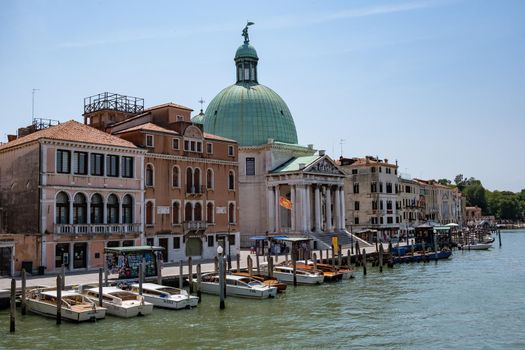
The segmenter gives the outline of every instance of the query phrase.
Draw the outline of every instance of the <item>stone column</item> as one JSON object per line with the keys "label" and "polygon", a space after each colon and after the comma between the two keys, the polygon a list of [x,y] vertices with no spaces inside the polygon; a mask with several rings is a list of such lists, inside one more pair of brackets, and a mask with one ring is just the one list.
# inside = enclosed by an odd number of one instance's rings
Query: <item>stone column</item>
{"label": "stone column", "polygon": [[279,198],[280,194],[279,189],[279,185],[276,185],[274,188],[274,194],[275,202],[274,200],[275,216],[275,231],[273,232],[279,232],[280,230],[280,216],[279,209],[280,211]]}
{"label": "stone column", "polygon": [[331,192],[331,188],[327,186],[325,195],[326,201],[326,230],[327,232],[331,232],[333,231],[332,218],[332,212],[331,205],[332,207]]}
{"label": "stone column", "polygon": [[296,185],[291,185],[291,197],[292,207],[290,211],[291,221],[290,219],[291,227],[291,231],[294,232],[296,228],[296,211],[297,207],[296,194]]}
{"label": "stone column", "polygon": [[310,232],[311,228],[311,204],[310,199],[311,185],[305,185],[305,194],[303,202],[304,202],[303,208],[304,214],[305,233],[306,232]]}
{"label": "stone column", "polygon": [[341,225],[344,230],[346,230],[346,222],[345,218],[346,218],[345,206],[345,202],[344,187],[341,186],[339,189],[341,200]]}
{"label": "stone column", "polygon": [[87,195],[86,206],[87,206],[86,211],[86,222],[89,226],[91,223],[91,198],[88,196]]}
{"label": "stone column", "polygon": [[321,230],[321,209],[320,190],[319,185],[316,185],[315,190],[315,232],[320,232]]}
{"label": "stone column", "polygon": [[267,188],[267,192],[268,212],[268,230],[269,232],[273,232],[275,231],[274,227],[275,221],[275,216],[274,193],[273,186]]}
{"label": "stone column", "polygon": [[335,199],[334,210],[334,218],[335,230],[340,232],[341,228],[341,214],[340,201],[341,203],[340,197],[340,193],[339,188],[338,186],[334,192]]}

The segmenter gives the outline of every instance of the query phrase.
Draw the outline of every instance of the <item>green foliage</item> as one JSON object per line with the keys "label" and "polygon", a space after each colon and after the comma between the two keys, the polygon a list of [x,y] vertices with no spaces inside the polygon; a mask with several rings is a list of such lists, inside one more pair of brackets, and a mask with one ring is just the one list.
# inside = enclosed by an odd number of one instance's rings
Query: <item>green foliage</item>
{"label": "green foliage", "polygon": [[468,180],[468,182],[462,192],[465,196],[467,205],[470,206],[477,206],[481,208],[483,213],[487,215],[487,206],[486,191],[479,180],[476,180],[472,178]]}
{"label": "green foliage", "polygon": [[440,184],[444,185],[449,186],[451,185],[451,181],[447,179],[439,179],[436,181]]}

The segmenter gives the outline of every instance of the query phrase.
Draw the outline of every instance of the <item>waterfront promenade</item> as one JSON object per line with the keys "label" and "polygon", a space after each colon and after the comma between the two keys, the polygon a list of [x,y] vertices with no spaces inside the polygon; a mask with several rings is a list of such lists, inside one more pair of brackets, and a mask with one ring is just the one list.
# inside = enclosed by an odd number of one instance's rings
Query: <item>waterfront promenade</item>
{"label": "waterfront promenade", "polygon": [[[73,285],[98,283],[98,271],[80,272],[76,271],[74,272],[66,272],[66,285]],[[46,275],[38,275],[28,276],[27,281],[27,287],[38,286],[56,286],[56,274],[48,274]],[[162,267],[162,278],[178,276],[180,271],[179,263],[171,263]],[[196,272],[195,266],[200,263],[202,272],[212,272],[214,269],[214,262],[211,260],[204,260],[202,261],[194,259],[193,262],[193,272]],[[255,254],[251,254],[249,250],[241,250],[240,255],[241,268],[247,268],[247,257],[250,255],[255,259]],[[10,289],[11,278],[0,278],[0,289]],[[360,248],[366,250],[367,255],[377,252],[375,246]],[[187,274],[189,269],[186,261],[183,268],[183,274]],[[232,267],[236,269],[236,257],[232,257]],[[285,258],[285,255],[278,255],[278,262],[282,262]],[[349,248],[343,247],[342,253],[345,257]],[[110,274],[108,279],[117,279],[117,274]],[[20,287],[20,277],[16,277],[17,281],[17,287]],[[382,244],[386,253],[388,248],[388,244]],[[319,251],[314,251],[319,259]],[[323,250],[323,257],[326,258],[326,252]],[[260,256],[261,262],[266,257]]]}

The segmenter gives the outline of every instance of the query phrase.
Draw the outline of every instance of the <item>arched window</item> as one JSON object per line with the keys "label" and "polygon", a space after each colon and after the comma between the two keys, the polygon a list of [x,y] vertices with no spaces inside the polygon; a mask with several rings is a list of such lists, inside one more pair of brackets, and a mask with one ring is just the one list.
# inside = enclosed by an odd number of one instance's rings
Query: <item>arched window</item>
{"label": "arched window", "polygon": [[102,224],[103,222],[103,203],[102,196],[99,194],[94,194],[91,198],[90,210],[91,220],[91,224]]}
{"label": "arched window", "polygon": [[86,224],[87,222],[87,203],[85,195],[81,193],[77,193],[74,198],[73,207],[73,224]]}
{"label": "arched window", "polygon": [[153,186],[154,184],[154,170],[152,165],[151,164],[147,164],[146,166],[145,181],[145,186]]}
{"label": "arched window", "polygon": [[213,207],[213,203],[209,202],[208,204],[207,202],[207,216],[206,214],[207,223],[212,223],[214,222],[214,218],[213,214],[214,212]]}
{"label": "arched window", "polygon": [[193,193],[193,171],[192,169],[188,167],[186,173],[186,182],[187,192],[189,193]]}
{"label": "arched window", "polygon": [[199,193],[203,192],[200,190],[200,170],[199,168],[195,168],[194,171],[194,182],[195,193]]}
{"label": "arched window", "polygon": [[173,202],[172,207],[172,224],[179,224],[180,222],[180,215],[179,210],[180,212],[180,206],[179,202]]}
{"label": "arched window", "polygon": [[117,196],[113,194],[112,194],[108,197],[107,204],[107,223],[110,224],[115,224],[119,223],[119,202]]}
{"label": "arched window", "polygon": [[177,166],[173,166],[172,171],[172,187],[178,187],[180,186],[179,175],[179,167]]}
{"label": "arched window", "polygon": [[234,203],[230,203],[229,205],[228,216],[228,222],[231,224],[235,223],[235,205]]}
{"label": "arched window", "polygon": [[206,185],[207,189],[214,189],[214,176],[213,171],[212,169],[208,169],[207,172]]}
{"label": "arched window", "polygon": [[235,188],[235,176],[233,171],[231,171],[229,172],[228,183],[228,189],[230,190],[234,190]]}
{"label": "arched window", "polygon": [[196,203],[194,209],[194,220],[197,221],[201,221],[202,219],[202,207],[200,203]]}
{"label": "arched window", "polygon": [[145,213],[146,219],[145,217],[146,225],[153,225],[153,202],[149,201],[146,204],[146,209]]}
{"label": "arched window", "polygon": [[123,212],[122,223],[127,224],[132,224],[133,222],[133,199],[130,194],[126,194],[123,199],[122,206]]}
{"label": "arched window", "polygon": [[55,223],[58,224],[69,224],[69,206],[70,204],[68,195],[64,192],[59,192],[56,197],[56,216]]}
{"label": "arched window", "polygon": [[185,206],[185,221],[187,222],[192,221],[192,207],[191,203],[187,202]]}

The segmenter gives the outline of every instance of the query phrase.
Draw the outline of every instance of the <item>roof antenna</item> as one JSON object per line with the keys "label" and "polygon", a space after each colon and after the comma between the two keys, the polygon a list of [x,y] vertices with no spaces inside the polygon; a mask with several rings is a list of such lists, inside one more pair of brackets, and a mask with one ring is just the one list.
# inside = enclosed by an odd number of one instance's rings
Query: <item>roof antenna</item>
{"label": "roof antenna", "polygon": [[33,88],[32,91],[32,119],[31,123],[33,123],[35,117],[34,114],[34,104],[35,92],[41,90],[39,89]]}
{"label": "roof antenna", "polygon": [[343,144],[345,143],[345,139],[340,139],[341,155],[341,159],[343,156]]}

